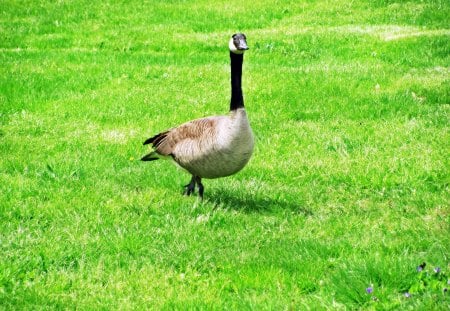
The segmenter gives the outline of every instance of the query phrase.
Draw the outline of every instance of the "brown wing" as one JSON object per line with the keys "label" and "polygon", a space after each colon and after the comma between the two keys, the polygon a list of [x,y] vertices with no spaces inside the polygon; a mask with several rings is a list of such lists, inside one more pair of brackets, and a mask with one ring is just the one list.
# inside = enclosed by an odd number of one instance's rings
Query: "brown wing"
{"label": "brown wing", "polygon": [[151,143],[157,153],[163,155],[171,155],[176,145],[185,140],[197,141],[202,139],[206,136],[213,135],[215,126],[219,117],[209,117],[191,121],[169,130],[158,134],[146,140],[143,145]]}

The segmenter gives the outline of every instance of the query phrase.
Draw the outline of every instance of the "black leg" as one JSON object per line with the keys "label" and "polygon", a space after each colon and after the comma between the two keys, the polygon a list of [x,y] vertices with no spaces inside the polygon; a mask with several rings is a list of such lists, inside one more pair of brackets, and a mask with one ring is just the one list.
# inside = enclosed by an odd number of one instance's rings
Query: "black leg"
{"label": "black leg", "polygon": [[202,183],[201,184],[201,179],[202,178],[198,177],[196,178],[196,182],[198,186],[199,192],[199,196],[202,201],[203,199],[204,187]]}
{"label": "black leg", "polygon": [[192,176],[191,181],[190,180],[189,184],[185,185],[184,195],[186,195],[188,196],[195,192],[195,186],[196,180],[195,176]]}

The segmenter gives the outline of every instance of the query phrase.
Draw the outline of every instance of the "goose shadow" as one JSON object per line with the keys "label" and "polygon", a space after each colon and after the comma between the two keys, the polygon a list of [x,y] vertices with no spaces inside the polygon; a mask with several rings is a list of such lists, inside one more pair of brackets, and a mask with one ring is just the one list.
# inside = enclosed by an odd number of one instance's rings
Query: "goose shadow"
{"label": "goose shadow", "polygon": [[253,193],[243,196],[239,196],[229,191],[221,189],[211,190],[207,198],[205,198],[205,202],[213,205],[215,210],[219,208],[239,211],[248,213],[261,212],[268,212],[268,213],[282,210],[285,211],[306,216],[312,216],[313,212],[311,209],[300,201],[294,202],[281,198],[275,198],[259,193]]}

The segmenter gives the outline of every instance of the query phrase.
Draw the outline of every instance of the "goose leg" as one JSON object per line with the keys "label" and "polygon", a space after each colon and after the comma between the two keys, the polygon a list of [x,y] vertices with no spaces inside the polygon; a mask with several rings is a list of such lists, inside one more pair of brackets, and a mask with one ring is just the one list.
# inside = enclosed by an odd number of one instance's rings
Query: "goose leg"
{"label": "goose leg", "polygon": [[203,199],[204,187],[202,183],[201,184],[201,179],[200,177],[196,177],[196,182],[198,186],[199,192],[199,196],[202,201]]}
{"label": "goose leg", "polygon": [[193,175],[189,183],[190,184],[185,185],[184,195],[190,196],[193,192],[194,194],[195,189],[196,177],[194,176]]}

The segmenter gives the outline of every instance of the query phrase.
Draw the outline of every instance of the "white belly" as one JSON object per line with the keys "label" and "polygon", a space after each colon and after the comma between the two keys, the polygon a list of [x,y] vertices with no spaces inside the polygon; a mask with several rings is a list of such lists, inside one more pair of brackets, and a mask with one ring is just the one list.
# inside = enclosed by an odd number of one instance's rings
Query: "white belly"
{"label": "white belly", "polygon": [[214,133],[210,133],[194,141],[186,141],[178,145],[175,154],[177,163],[192,174],[204,178],[217,178],[231,175],[241,170],[248,162],[253,152],[254,140],[252,132],[244,109],[239,109],[228,116],[220,118],[215,128]]}

